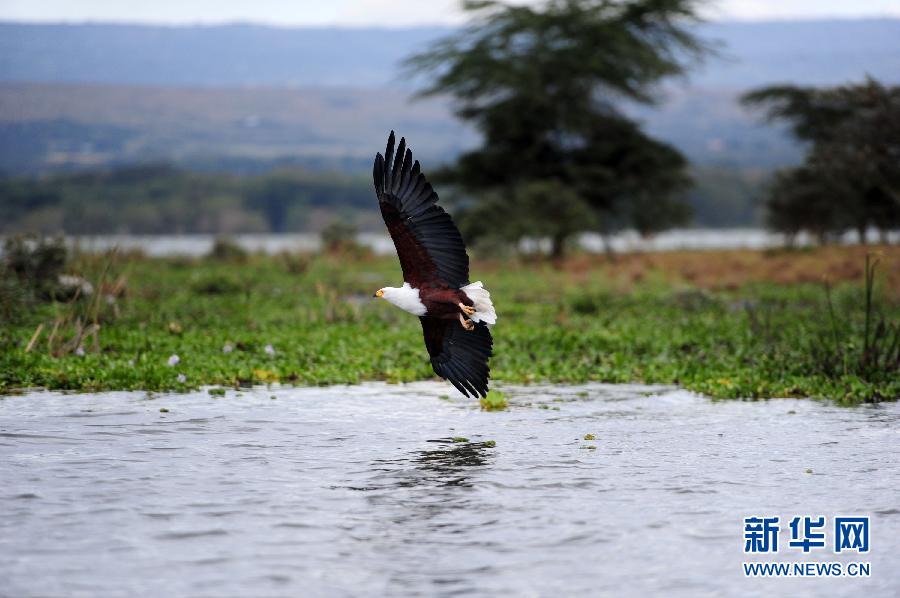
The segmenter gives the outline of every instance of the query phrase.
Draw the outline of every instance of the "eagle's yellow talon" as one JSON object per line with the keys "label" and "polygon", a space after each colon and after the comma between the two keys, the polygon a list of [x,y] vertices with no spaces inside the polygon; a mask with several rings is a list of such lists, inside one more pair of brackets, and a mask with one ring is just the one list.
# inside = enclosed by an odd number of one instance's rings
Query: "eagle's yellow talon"
{"label": "eagle's yellow talon", "polygon": [[475,325],[472,321],[467,319],[460,314],[459,319],[464,329],[468,331],[474,331]]}
{"label": "eagle's yellow talon", "polygon": [[472,307],[466,305],[462,303],[458,304],[460,308],[466,315],[470,316],[474,314],[476,310]]}

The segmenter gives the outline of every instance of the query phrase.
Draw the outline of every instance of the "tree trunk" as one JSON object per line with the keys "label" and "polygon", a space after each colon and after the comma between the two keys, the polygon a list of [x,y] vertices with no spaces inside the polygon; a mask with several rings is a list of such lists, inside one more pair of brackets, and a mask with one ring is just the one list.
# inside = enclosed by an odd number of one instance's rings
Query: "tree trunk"
{"label": "tree trunk", "polygon": [[794,249],[796,244],[797,232],[784,232],[784,242],[785,248],[790,249]]}
{"label": "tree trunk", "polygon": [[551,258],[554,260],[558,260],[564,257],[566,236],[560,234],[551,236]]}
{"label": "tree trunk", "polygon": [[605,257],[608,262],[614,262],[616,258],[615,251],[612,245],[609,233],[605,232],[601,232],[600,235],[602,241],[604,252]]}

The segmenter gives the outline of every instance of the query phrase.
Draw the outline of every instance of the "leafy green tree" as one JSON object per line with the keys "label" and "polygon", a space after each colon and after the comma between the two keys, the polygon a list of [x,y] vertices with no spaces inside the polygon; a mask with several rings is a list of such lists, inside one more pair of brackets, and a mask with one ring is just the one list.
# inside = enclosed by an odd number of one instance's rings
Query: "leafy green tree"
{"label": "leafy green tree", "polygon": [[[685,221],[688,212],[676,194],[688,184],[685,159],[673,148],[650,138],[615,108],[620,100],[653,103],[654,84],[667,77],[680,75],[708,49],[687,30],[697,19],[695,0],[549,0],[537,6],[515,6],[493,1],[467,1],[462,4],[473,20],[462,32],[439,41],[430,49],[407,60],[413,73],[426,73],[433,79],[422,95],[449,94],[454,98],[457,116],[473,123],[483,133],[484,146],[462,155],[455,164],[438,173],[438,178],[453,184],[475,200],[469,207],[469,237],[500,235],[508,238],[546,234],[548,220],[561,219],[553,239],[553,254],[561,254],[567,237],[584,230],[610,231],[628,225],[646,234]],[[540,209],[521,213],[534,194],[545,195],[549,186],[532,186],[541,181],[557,190]],[[572,194],[588,207],[594,216],[571,223],[570,214],[581,210]]]}
{"label": "leafy green tree", "polygon": [[249,194],[245,201],[245,206],[261,211],[271,231],[277,233],[285,232],[288,214],[291,207],[304,201],[304,189],[286,177],[271,177],[259,183]]}
{"label": "leafy green tree", "polygon": [[825,244],[831,236],[837,235],[843,230],[842,217],[839,203],[833,200],[834,189],[828,189],[825,182],[814,169],[800,167],[779,171],[775,176],[769,188],[769,196],[766,202],[767,211],[766,222],[771,229],[785,234],[788,245],[793,245],[795,238],[804,229],[814,235],[820,244]]}
{"label": "leafy green tree", "polygon": [[772,188],[767,203],[770,212],[769,223],[778,228],[786,221],[791,221],[794,228],[809,230],[825,241],[827,233],[855,229],[861,242],[865,242],[867,229],[874,226],[885,238],[887,231],[900,227],[900,86],[887,87],[870,78],[865,83],[821,89],[784,86],[764,88],[745,95],[742,100],[746,105],[764,107],[769,119],[788,121],[796,137],[810,144],[805,163],[799,168],[783,172]]}
{"label": "leafy green tree", "polygon": [[574,234],[591,226],[595,219],[595,214],[588,203],[572,188],[553,179],[541,180],[530,180],[483,194],[476,209],[463,211],[459,224],[473,237],[489,243],[501,242],[515,247],[525,237],[535,239],[545,238],[551,241],[551,255],[559,258],[563,253],[566,241]]}

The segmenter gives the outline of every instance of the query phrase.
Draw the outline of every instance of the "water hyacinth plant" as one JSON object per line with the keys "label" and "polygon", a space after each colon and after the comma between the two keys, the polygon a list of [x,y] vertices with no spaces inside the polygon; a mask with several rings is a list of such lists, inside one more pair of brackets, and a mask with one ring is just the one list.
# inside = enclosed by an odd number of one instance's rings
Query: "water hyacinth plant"
{"label": "water hyacinth plant", "polygon": [[[843,319],[837,315],[830,286],[825,284],[830,328],[811,349],[821,370],[829,376],[855,376],[862,382],[876,381],[886,376],[900,377],[900,320],[892,321],[887,317],[876,299],[876,271],[880,261],[880,255],[866,254],[863,285],[864,299],[861,325],[850,317]],[[871,397],[867,400],[874,400],[879,397]]]}
{"label": "water hyacinth plant", "polygon": [[[622,255],[614,261],[577,255],[559,264],[529,261],[473,262],[471,271],[496,280],[495,302],[504,316],[495,329],[495,355],[490,364],[494,383],[642,382],[675,384],[719,398],[757,398],[777,396],[823,397],[849,404],[900,398],[900,378],[889,366],[890,335],[900,317],[900,247],[884,247],[866,299],[865,249],[833,247],[799,252],[722,251]],[[109,289],[127,273],[127,291],[117,295],[116,312],[101,300],[96,330],[91,319],[82,319],[81,342],[73,346],[75,317],[53,329],[59,316],[84,313],[93,303],[37,302],[0,330],[0,392],[32,387],[79,390],[118,389],[172,390],[205,386],[232,387],[269,383],[315,385],[380,380],[402,382],[434,378],[421,346],[421,326],[370,300],[372,281],[399,279],[396,258],[364,257],[350,262],[334,255],[307,256],[308,267],[300,274],[281,257],[249,256],[243,264],[210,259],[153,258],[127,254],[110,266],[106,284],[100,282],[106,256],[79,256],[66,270],[89,280],[98,289]],[[188,282],[197,276],[213,278],[226,274],[239,280],[244,292],[229,294],[200,293]],[[832,281],[829,293],[836,326],[829,317],[829,298],[822,288],[823,275]],[[51,346],[69,349],[48,351],[48,339],[55,334]],[[172,321],[180,324],[181,333],[170,331]],[[833,352],[837,337],[841,353]]]}

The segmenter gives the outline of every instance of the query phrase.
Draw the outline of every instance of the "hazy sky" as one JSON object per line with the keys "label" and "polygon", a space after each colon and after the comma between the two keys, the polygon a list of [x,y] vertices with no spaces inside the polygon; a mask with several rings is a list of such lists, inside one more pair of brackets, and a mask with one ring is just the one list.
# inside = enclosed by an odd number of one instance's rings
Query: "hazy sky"
{"label": "hazy sky", "polygon": [[[459,0],[109,0],[0,0],[0,20],[51,21],[112,21],[178,24],[248,21],[280,25],[309,25],[342,24],[382,26],[399,26],[423,24],[446,24],[460,22]],[[882,16],[900,16],[900,0],[712,0],[705,12],[709,18],[750,20],[773,19]]]}

